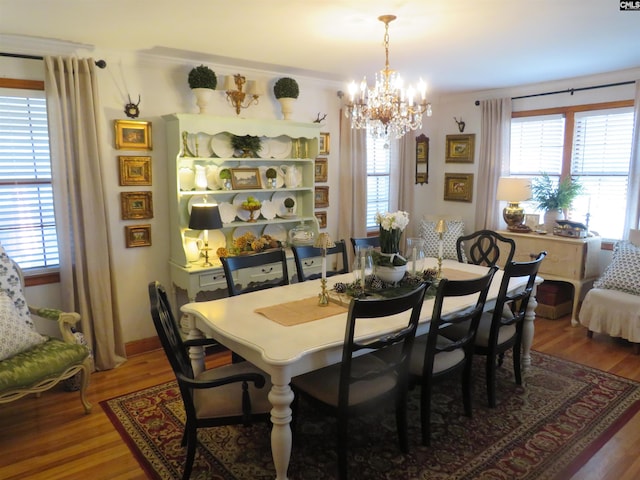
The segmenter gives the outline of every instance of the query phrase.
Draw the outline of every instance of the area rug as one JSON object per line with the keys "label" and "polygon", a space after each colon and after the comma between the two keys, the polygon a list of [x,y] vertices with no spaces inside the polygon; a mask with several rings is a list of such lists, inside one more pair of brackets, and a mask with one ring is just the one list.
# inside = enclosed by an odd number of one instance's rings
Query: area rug
{"label": "area rug", "polygon": [[[498,406],[494,410],[487,407],[483,358],[474,363],[475,376],[473,418],[464,417],[459,381],[437,384],[432,400],[432,447],[420,445],[419,390],[412,391],[409,402],[410,454],[404,455],[399,451],[393,411],[361,417],[350,421],[349,471],[351,478],[372,480],[455,479],[459,480],[520,479],[568,479],[640,408],[640,383],[629,380],[537,352],[532,352],[532,367],[526,371],[524,387],[515,386],[510,357],[498,371],[497,390]],[[181,479],[185,450],[180,445],[183,432],[184,412],[179,391],[174,381],[101,402],[103,408],[151,479]],[[275,479],[270,450],[270,425],[258,424],[247,427],[238,426],[201,429],[192,479]],[[335,422],[319,414],[308,404],[301,402],[288,475],[295,480],[336,479]]]}

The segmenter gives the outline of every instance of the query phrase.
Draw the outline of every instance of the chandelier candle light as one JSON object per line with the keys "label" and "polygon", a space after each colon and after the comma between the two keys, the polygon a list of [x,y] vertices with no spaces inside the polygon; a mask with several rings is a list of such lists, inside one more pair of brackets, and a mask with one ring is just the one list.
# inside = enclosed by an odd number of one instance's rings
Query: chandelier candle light
{"label": "chandelier candle light", "polygon": [[332,248],[336,246],[334,242],[327,233],[321,233],[317,238],[314,244],[314,247],[322,249],[322,259],[321,282],[321,292],[319,295],[318,306],[327,306],[329,303],[329,299],[326,286],[327,282],[326,278],[327,274],[326,258],[327,250],[328,248]]}
{"label": "chandelier candle light", "polygon": [[400,138],[409,131],[418,129],[422,127],[422,115],[426,112],[428,117],[432,115],[431,104],[426,101],[426,85],[421,79],[418,85],[419,101],[415,100],[416,90],[411,85],[405,90],[400,76],[389,67],[389,23],[397,18],[393,15],[383,15],[377,18],[385,24],[384,46],[385,50],[385,68],[376,75],[376,81],[373,88],[369,88],[365,77],[358,87],[354,81],[349,85],[349,97],[347,105],[346,116],[351,119],[352,128],[366,128],[377,138],[387,138],[391,135]]}

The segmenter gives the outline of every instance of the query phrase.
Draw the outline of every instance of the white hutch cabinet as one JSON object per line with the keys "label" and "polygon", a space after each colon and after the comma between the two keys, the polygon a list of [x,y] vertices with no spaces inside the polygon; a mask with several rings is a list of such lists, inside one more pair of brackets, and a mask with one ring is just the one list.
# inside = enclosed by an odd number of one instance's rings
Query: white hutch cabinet
{"label": "white hutch cabinet", "polygon": [[[189,301],[194,301],[198,292],[226,289],[226,279],[215,250],[222,246],[230,247],[234,238],[249,230],[256,235],[269,234],[286,242],[290,230],[302,222],[310,227],[317,236],[318,223],[314,213],[314,160],[318,153],[319,124],[275,120],[245,119],[237,117],[220,117],[202,114],[171,114],[163,117],[166,125],[169,167],[170,258],[171,278],[174,286],[186,290]],[[209,232],[210,257],[213,267],[203,267],[203,258],[194,253],[194,244],[203,233],[188,229],[190,205],[203,200],[219,204],[223,220],[223,229]],[[224,190],[218,173],[224,168],[258,168],[261,187]],[[243,158],[242,153],[231,148],[231,137],[235,136],[259,136],[262,147],[255,158]],[[254,222],[248,222],[248,212],[238,209],[239,203],[249,195],[263,202],[263,210]],[[247,278],[237,278],[238,283],[246,283],[273,276],[275,271],[246,272]],[[273,166],[278,172],[275,188],[267,188],[265,170]],[[284,172],[292,166],[297,173],[298,181],[286,185]],[[196,186],[194,178],[196,171],[205,176],[207,185]],[[283,202],[287,197],[295,200],[295,212],[287,211]],[[295,275],[295,268],[292,260],[289,264],[289,276]]]}

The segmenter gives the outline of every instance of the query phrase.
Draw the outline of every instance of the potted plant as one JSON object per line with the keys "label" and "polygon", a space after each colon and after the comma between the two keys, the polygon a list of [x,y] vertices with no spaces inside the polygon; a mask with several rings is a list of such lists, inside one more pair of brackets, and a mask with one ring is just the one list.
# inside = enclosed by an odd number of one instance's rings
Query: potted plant
{"label": "potted plant", "polygon": [[376,222],[379,226],[380,238],[380,253],[374,256],[373,260],[376,275],[383,281],[393,283],[397,282],[403,278],[406,271],[407,260],[399,254],[400,248],[400,240],[403,232],[409,222],[409,213],[402,211],[382,213],[376,214]]}
{"label": "potted plant", "polygon": [[280,103],[284,119],[289,120],[293,111],[293,104],[299,95],[299,87],[297,82],[295,79],[288,77],[282,77],[276,81],[273,89],[275,97]]}
{"label": "potted plant", "polygon": [[233,135],[231,139],[231,144],[234,150],[243,150],[242,158],[256,157],[258,152],[262,149],[260,138],[256,136],[247,135],[243,136],[239,136]]}
{"label": "potted plant", "polygon": [[219,173],[219,177],[221,181],[224,190],[231,190],[231,171],[227,168],[223,168]]}
{"label": "potted plant", "polygon": [[196,102],[199,108],[199,113],[206,113],[206,109],[209,101],[217,85],[217,78],[214,72],[208,67],[204,65],[196,66],[189,72],[188,81],[190,87],[196,97]]}
{"label": "potted plant", "polygon": [[271,167],[266,170],[265,175],[267,179],[267,184],[269,188],[276,188],[277,184],[277,172],[275,168]]}
{"label": "potted plant", "polygon": [[564,211],[570,208],[573,201],[576,197],[582,193],[583,187],[577,180],[567,177],[563,178],[556,186],[548,174],[543,172],[540,177],[533,179],[531,186],[533,199],[537,204],[537,208],[545,211],[545,227],[547,231],[552,231],[556,221],[564,218]]}
{"label": "potted plant", "polygon": [[288,216],[293,216],[294,214],[294,210],[295,202],[293,198],[289,197],[287,197],[284,201],[284,205],[286,209],[287,207],[287,212]]}

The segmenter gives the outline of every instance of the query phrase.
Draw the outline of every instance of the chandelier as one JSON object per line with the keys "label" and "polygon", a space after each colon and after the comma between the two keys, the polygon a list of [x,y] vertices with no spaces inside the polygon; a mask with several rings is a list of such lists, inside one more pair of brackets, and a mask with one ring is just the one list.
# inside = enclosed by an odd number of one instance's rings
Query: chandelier
{"label": "chandelier", "polygon": [[389,138],[392,134],[396,138],[400,138],[409,131],[418,129],[422,127],[422,115],[426,112],[428,117],[432,115],[431,104],[426,101],[426,85],[421,79],[418,85],[419,102],[415,101],[416,90],[410,86],[405,90],[400,76],[393,70],[389,69],[389,23],[397,18],[393,15],[383,15],[377,18],[385,24],[384,46],[385,50],[385,68],[376,74],[375,86],[369,88],[365,77],[358,88],[355,82],[350,83],[346,115],[351,121],[352,128],[366,128],[374,136],[380,138]]}

